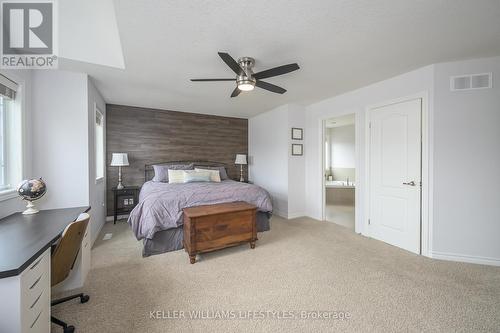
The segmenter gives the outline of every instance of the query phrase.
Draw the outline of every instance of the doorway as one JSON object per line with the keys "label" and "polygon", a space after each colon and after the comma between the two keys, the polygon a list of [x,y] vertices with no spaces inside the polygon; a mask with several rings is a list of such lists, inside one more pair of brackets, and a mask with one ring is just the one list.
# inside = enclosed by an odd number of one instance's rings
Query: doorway
{"label": "doorway", "polygon": [[323,136],[323,172],[324,200],[323,204],[324,210],[323,215],[325,221],[332,222],[355,231],[355,200],[356,178],[356,145],[355,114],[350,114],[342,116],[330,118],[324,121]]}
{"label": "doorway", "polygon": [[422,104],[422,98],[415,98],[370,109],[368,115],[368,197],[368,232],[371,237],[399,247],[415,253],[421,253],[422,229]]}

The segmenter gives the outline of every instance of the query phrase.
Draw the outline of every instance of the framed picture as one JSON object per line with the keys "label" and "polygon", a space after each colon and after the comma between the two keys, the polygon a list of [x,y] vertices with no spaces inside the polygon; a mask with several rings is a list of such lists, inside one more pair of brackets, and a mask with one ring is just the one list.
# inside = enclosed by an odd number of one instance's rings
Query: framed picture
{"label": "framed picture", "polygon": [[292,144],[292,156],[302,156],[303,154],[303,145],[301,144]]}
{"label": "framed picture", "polygon": [[303,129],[301,128],[292,128],[291,131],[291,138],[294,140],[303,140]]}

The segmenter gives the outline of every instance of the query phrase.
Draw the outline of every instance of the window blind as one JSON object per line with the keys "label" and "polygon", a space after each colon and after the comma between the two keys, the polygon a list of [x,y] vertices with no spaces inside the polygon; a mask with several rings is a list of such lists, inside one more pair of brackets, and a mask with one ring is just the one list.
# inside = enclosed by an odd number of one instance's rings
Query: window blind
{"label": "window blind", "polygon": [[17,83],[16,83],[3,75],[0,74],[0,95],[5,98],[11,99],[15,99],[16,94],[18,87]]}

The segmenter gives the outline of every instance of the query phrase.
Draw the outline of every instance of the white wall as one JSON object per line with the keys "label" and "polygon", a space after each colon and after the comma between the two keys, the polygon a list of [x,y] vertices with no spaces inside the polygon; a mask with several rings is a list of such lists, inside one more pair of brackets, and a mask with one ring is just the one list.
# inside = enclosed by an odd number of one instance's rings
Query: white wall
{"label": "white wall", "polygon": [[273,209],[275,214],[287,218],[292,218],[305,215],[305,200],[304,195],[305,181],[304,177],[305,167],[305,151],[303,156],[291,156],[291,143],[303,143],[305,141],[291,140],[291,127],[303,128],[305,120],[305,110],[303,106],[290,104],[272,110],[249,119],[249,179],[269,192],[273,200]]}
{"label": "white wall", "polygon": [[[341,95],[307,106],[304,113],[305,122],[304,197],[306,215],[322,220],[322,151],[324,146],[322,128],[322,121],[329,118],[355,113],[356,117],[355,135],[357,164],[356,169],[357,188],[356,193],[356,232],[364,232],[366,192],[365,187],[365,143],[366,109],[375,105],[421,94],[426,95],[428,115],[423,124],[428,130],[429,159],[428,163],[430,227],[429,251],[428,255],[437,258],[500,265],[500,171],[500,84],[495,84],[500,76],[500,57],[438,64],[429,66]],[[493,89],[456,92],[450,92],[450,76],[485,72],[493,72]],[[282,127],[288,116],[283,106],[268,113],[259,115],[258,119],[270,119],[272,113],[273,123],[280,124],[280,131],[274,131],[263,150],[282,153],[278,146],[283,147],[283,136],[288,137]],[[288,204],[295,203],[291,198],[300,191],[301,187],[293,188],[292,179],[300,183],[300,166],[294,175],[289,177],[288,193],[281,193],[282,198],[289,197]],[[257,137],[264,133],[250,121],[253,136]],[[289,158],[288,169],[297,161]],[[286,165],[280,164],[279,173],[287,169]],[[267,173],[266,177],[273,179],[273,174]],[[260,166],[260,170],[266,170],[266,166]],[[270,167],[272,159],[265,164]]]}
{"label": "white wall", "polygon": [[88,181],[89,177],[88,150],[88,139],[87,78],[87,74],[50,70],[38,70],[33,73],[32,113],[33,119],[33,177],[42,177],[47,185],[47,194],[35,203],[43,209],[84,206],[89,204],[89,192]]}
{"label": "white wall", "polygon": [[269,192],[272,198],[274,212],[278,215],[286,217],[288,214],[288,156],[288,108],[286,105],[259,115],[250,119],[248,124],[249,130],[249,179]]}
{"label": "white wall", "polygon": [[[100,230],[105,223],[106,215],[106,201],[105,197],[106,183],[106,169],[104,166],[104,178],[96,182],[96,169],[95,165],[96,161],[95,148],[95,107],[97,106],[104,116],[104,124],[106,124],[106,106],[104,100],[99,92],[95,87],[90,78],[88,81],[88,129],[89,173],[89,203],[91,207],[91,220],[92,218],[91,230],[92,242],[94,242],[97,237]],[[106,138],[106,134],[105,130],[106,126],[104,126],[104,138]],[[104,155],[104,163],[107,163]],[[105,155],[105,147],[103,151]]]}
{"label": "white wall", "polygon": [[355,168],[355,125],[347,125],[345,126],[341,126],[328,129],[330,133],[331,159],[331,168]]}
{"label": "white wall", "polygon": [[[321,162],[322,151],[324,146],[322,128],[322,121],[330,118],[355,113],[355,128],[356,154],[358,161],[356,168],[356,232],[364,232],[362,222],[366,218],[364,213],[365,197],[365,116],[366,110],[369,106],[422,92],[427,92],[431,102],[433,87],[433,66],[429,66],[341,95],[311,105],[306,108],[306,146],[307,156],[306,160],[305,185],[306,211],[308,216],[322,220],[322,202],[323,198],[322,179],[323,179]],[[431,110],[432,102],[428,105]]]}
{"label": "white wall", "polygon": [[[291,156],[291,143],[304,144],[304,140],[291,140],[291,127],[304,128],[305,120],[305,109],[303,106],[292,104],[288,104],[288,126],[287,130],[288,144],[288,213],[287,217],[292,218],[304,216],[306,208],[305,205],[305,161],[307,154],[307,150],[303,149],[304,156]],[[303,135],[304,136],[309,135],[304,130]]]}
{"label": "white wall", "polygon": [[47,185],[47,194],[35,204],[44,209],[84,206],[91,205],[91,234],[94,242],[105,221],[105,179],[96,183],[95,174],[95,159],[94,134],[95,104],[105,114],[105,103],[102,97],[86,74],[62,71],[34,71],[32,83],[34,88],[32,96],[33,110],[33,170],[33,177],[43,177]]}
{"label": "white wall", "polygon": [[[500,263],[500,57],[439,64],[435,65],[434,160],[434,211],[433,252],[434,256],[465,261],[476,261],[481,260],[485,263]],[[482,73],[493,72],[493,89],[450,92],[450,76],[455,75]]]}
{"label": "white wall", "polygon": [[59,26],[65,29],[58,29],[59,39],[59,57],[123,69],[125,68],[119,32],[116,18],[113,0],[66,0],[58,2],[59,18]]}
{"label": "white wall", "polygon": [[[32,170],[32,119],[31,104],[32,84],[31,71],[27,70],[1,70],[0,73],[19,84],[18,93],[21,105],[22,113],[23,138],[22,136],[23,155],[22,162],[23,166],[22,175],[22,179],[31,178]],[[4,217],[24,209],[26,205],[17,195],[13,195],[13,197],[9,199],[0,201],[0,218]]]}
{"label": "white wall", "polygon": [[[105,116],[106,106],[102,97],[86,74],[52,70],[38,70],[30,71],[19,70],[15,71],[2,71],[2,73],[20,84],[23,108],[24,137],[23,174],[23,179],[42,177],[47,184],[47,194],[35,203],[41,209],[61,208],[91,205],[92,227],[91,233],[94,242],[105,220],[105,178],[99,182],[95,182],[94,127],[94,105],[96,104]],[[7,200],[0,201],[0,218],[23,210],[25,205],[17,196]]]}

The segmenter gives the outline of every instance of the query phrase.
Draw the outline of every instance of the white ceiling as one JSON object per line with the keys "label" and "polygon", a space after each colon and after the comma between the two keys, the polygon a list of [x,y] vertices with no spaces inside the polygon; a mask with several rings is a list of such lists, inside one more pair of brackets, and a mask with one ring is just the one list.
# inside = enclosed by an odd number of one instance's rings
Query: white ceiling
{"label": "white ceiling", "polygon": [[[115,0],[114,4],[125,64],[125,69],[94,65],[66,60],[60,61],[60,68],[86,71],[91,75],[107,102],[182,111],[242,117],[249,117],[289,102],[306,104],[342,93],[432,63],[452,60],[500,55],[500,1],[496,0],[297,0],[206,1],[198,0]],[[289,90],[283,96],[258,89],[235,98],[228,97],[234,88],[233,82],[193,83],[189,78],[233,77],[232,72],[217,55],[217,51],[226,51],[234,57],[249,56],[256,58],[255,72],[295,61],[302,67],[299,71],[266,80]]]}

